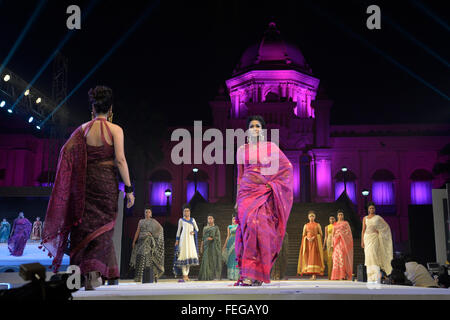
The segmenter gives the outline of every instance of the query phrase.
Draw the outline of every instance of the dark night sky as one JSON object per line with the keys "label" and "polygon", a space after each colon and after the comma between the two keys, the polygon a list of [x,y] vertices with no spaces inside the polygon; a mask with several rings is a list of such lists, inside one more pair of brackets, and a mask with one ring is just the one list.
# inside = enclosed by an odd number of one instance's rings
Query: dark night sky
{"label": "dark night sky", "polygon": [[[194,119],[202,119],[208,124],[211,120],[208,102],[216,96],[219,85],[229,78],[243,51],[254,42],[260,41],[269,22],[274,19],[284,39],[297,45],[328,94],[334,101],[331,118],[332,124],[441,123],[450,121],[450,105],[449,101],[395,66],[335,25],[329,16],[317,14],[306,1],[201,1],[162,1],[140,27],[80,88],[67,103],[76,121],[84,121],[90,118],[87,101],[87,90],[97,84],[105,84],[113,88],[115,95],[115,120],[120,124],[123,113],[131,113],[138,117],[158,112],[166,116],[170,125],[191,125]],[[368,4],[379,4],[383,15],[387,15],[395,22],[446,60],[450,62],[449,32],[409,1],[341,1],[312,1],[315,7],[334,16],[347,28],[353,31],[402,64],[448,96],[450,92],[450,77],[449,68],[415,45],[383,20],[381,30],[367,30],[366,24]],[[147,1],[106,1],[102,0],[61,52],[69,59],[69,92],[127,30],[151,2]],[[87,7],[88,1],[62,1],[50,0],[7,67],[29,82],[66,33],[66,6],[77,3],[82,9]],[[4,59],[26,23],[38,1],[23,1],[0,0],[0,62]],[[425,5],[448,22],[449,14],[444,1],[425,1]],[[51,66],[35,86],[51,96]]]}

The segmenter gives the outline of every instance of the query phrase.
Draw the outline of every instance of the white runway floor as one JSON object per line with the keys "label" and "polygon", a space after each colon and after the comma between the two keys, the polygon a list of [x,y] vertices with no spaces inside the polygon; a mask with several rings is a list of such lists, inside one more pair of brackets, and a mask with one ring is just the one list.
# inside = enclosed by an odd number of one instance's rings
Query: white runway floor
{"label": "white runway floor", "polygon": [[[10,255],[7,243],[0,243],[0,267],[11,266],[18,266],[22,264],[31,263],[37,262],[45,266],[50,266],[52,262],[52,258],[48,257],[48,251],[44,251],[38,248],[41,245],[37,242],[28,241],[24,249],[23,255],[19,257],[14,256]],[[69,265],[69,261],[70,259],[68,255],[64,255],[62,262],[62,265]]]}
{"label": "white runway floor", "polygon": [[319,280],[315,281],[299,280],[275,281],[260,287],[234,287],[232,281],[192,281],[185,283],[179,283],[175,280],[161,280],[157,283],[145,284],[123,281],[117,286],[102,286],[93,291],[85,291],[81,289],[73,294],[74,299],[78,300],[95,299],[107,300],[111,299],[118,300],[136,299],[205,300],[276,300],[345,299],[374,300],[383,299],[394,300],[398,299],[437,300],[450,300],[450,289],[426,288],[370,284],[359,282]]}

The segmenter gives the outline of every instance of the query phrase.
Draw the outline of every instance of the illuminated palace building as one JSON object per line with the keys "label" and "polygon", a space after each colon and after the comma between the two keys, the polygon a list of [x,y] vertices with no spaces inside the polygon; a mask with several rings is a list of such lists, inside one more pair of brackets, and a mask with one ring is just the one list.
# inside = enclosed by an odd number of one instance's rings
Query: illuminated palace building
{"label": "illuminated palace building", "polygon": [[[432,176],[433,166],[440,160],[439,152],[450,142],[450,125],[330,125],[330,110],[334,103],[327,98],[320,88],[320,79],[316,78],[299,49],[283,40],[275,24],[271,23],[261,41],[245,50],[230,79],[226,80],[228,94],[221,90],[215,100],[210,102],[213,118],[213,127],[221,130],[225,137],[225,129],[245,128],[247,115],[259,114],[263,116],[269,129],[280,129],[280,147],[294,166],[294,202],[333,202],[344,192],[344,180],[348,198],[359,208],[358,212],[362,216],[365,201],[373,201],[377,206],[377,212],[383,215],[390,225],[396,242],[408,241],[408,205],[432,204],[432,188],[442,187],[444,181],[442,176]],[[164,190],[169,189],[173,192],[171,220],[174,224],[180,216],[182,204],[192,198],[196,183],[198,192],[209,202],[217,202],[226,199],[234,204],[236,167],[232,165],[173,165],[170,159],[170,150],[177,142],[166,146],[166,160],[153,172],[150,190],[150,197],[154,204],[166,205]],[[361,194],[365,188],[370,192],[366,200]]]}
{"label": "illuminated palace building", "polygon": [[[440,153],[450,142],[450,125],[330,125],[330,110],[334,103],[326,97],[320,86],[320,79],[316,78],[299,49],[283,40],[275,24],[271,23],[260,42],[245,50],[230,79],[226,80],[227,91],[222,89],[216,98],[210,102],[213,118],[212,127],[220,129],[225,137],[225,129],[245,129],[247,116],[254,114],[263,115],[268,129],[280,129],[280,147],[294,166],[294,203],[314,203],[333,202],[341,196],[345,187],[348,197],[358,210],[358,214],[362,216],[365,201],[373,201],[377,206],[377,210],[390,224],[396,243],[408,241],[408,209],[410,205],[432,204],[432,188],[441,188],[446,177],[433,174],[433,168],[441,159]],[[169,221],[175,225],[181,214],[181,206],[192,199],[196,189],[208,203],[234,203],[236,188],[236,165],[222,165],[192,164],[174,165],[170,157],[172,148],[178,141],[164,144],[165,158],[160,164],[144,175],[148,178],[148,190],[145,202],[149,202],[156,208],[170,206]],[[42,164],[45,159],[46,147],[39,139],[30,135],[16,135],[14,139],[9,135],[1,134],[0,142],[0,186],[40,186],[40,179],[47,169]],[[370,191],[366,198],[361,194],[364,189]],[[165,194],[167,190],[171,191],[170,197]],[[328,222],[323,220],[322,227]]]}

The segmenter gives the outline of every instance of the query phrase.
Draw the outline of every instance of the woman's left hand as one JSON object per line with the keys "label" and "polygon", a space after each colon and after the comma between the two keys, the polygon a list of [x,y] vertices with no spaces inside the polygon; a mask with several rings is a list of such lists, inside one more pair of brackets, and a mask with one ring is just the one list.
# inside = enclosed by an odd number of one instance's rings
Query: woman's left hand
{"label": "woman's left hand", "polygon": [[209,237],[206,239],[212,241],[214,239],[211,237]]}
{"label": "woman's left hand", "polygon": [[132,193],[128,193],[126,194],[127,200],[127,208],[131,208],[134,204],[135,200],[134,194]]}
{"label": "woman's left hand", "polygon": [[190,232],[191,235],[195,235],[195,232],[193,231]]}

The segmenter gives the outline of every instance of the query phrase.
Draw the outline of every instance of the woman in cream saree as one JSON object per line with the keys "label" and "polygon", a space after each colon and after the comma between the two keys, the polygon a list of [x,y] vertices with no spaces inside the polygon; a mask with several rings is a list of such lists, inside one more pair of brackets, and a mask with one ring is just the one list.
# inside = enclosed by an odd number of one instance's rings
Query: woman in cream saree
{"label": "woman in cream saree", "polygon": [[362,242],[361,245],[364,249],[365,257],[365,264],[367,268],[367,274],[368,282],[380,282],[380,269],[384,270],[388,276],[392,270],[391,261],[393,258],[393,252],[392,237],[390,227],[382,217],[375,214],[375,205],[371,202],[368,207],[369,215],[363,218]]}

